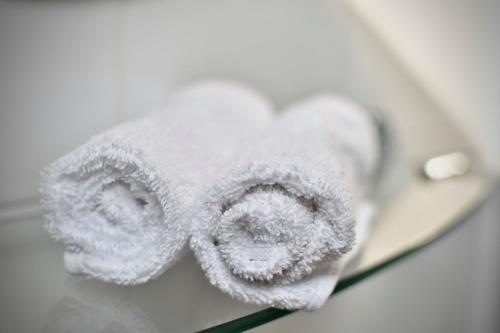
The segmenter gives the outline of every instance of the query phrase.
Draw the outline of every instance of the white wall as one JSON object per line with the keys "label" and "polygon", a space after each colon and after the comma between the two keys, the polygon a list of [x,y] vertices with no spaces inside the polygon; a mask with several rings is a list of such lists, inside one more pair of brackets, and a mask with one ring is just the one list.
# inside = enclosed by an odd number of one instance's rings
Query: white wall
{"label": "white wall", "polygon": [[348,32],[342,33],[342,17],[331,12],[328,1],[317,1],[312,7],[309,1],[242,1],[218,0],[209,2],[199,1],[150,0],[116,1],[21,1],[0,1],[0,148],[3,159],[0,171],[0,202],[31,195],[36,191],[39,169],[111,124],[145,112],[164,103],[173,87],[196,78],[217,76],[243,80],[258,87],[270,95],[280,104],[319,89],[330,89],[366,100],[372,100],[349,44]]}
{"label": "white wall", "polygon": [[500,93],[500,40],[498,35],[500,30],[500,1],[490,0],[354,0],[346,2],[366,23],[407,68],[426,91],[441,104],[444,110],[453,116],[468,134],[483,150],[485,159],[498,174],[500,170]]}
{"label": "white wall", "polygon": [[62,154],[69,151],[93,134],[111,125],[117,118],[117,97],[114,43],[115,39],[115,4],[96,1],[85,2],[77,1],[70,4],[63,2],[0,1],[0,150],[1,154],[0,173],[0,202],[31,196],[36,193],[39,181],[39,173],[42,167]]}

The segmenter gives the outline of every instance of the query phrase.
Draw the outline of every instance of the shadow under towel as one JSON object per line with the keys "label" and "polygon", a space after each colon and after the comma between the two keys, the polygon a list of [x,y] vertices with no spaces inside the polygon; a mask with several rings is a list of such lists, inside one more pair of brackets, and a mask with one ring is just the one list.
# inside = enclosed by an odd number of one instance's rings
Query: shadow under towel
{"label": "shadow under towel", "polygon": [[70,273],[82,274],[105,281],[123,284],[136,284],[145,282],[159,275],[179,258],[188,240],[190,217],[193,204],[198,200],[205,186],[211,183],[220,170],[241,148],[244,141],[253,137],[271,123],[272,113],[268,103],[249,89],[234,83],[214,81],[196,84],[181,91],[172,98],[166,109],[141,119],[120,125],[97,136],[81,147],[58,160],[45,170],[41,190],[44,204],[48,211],[47,229],[52,237],[66,245],[64,260],[66,268]]}
{"label": "shadow under towel", "polygon": [[235,164],[224,173],[208,191],[196,215],[190,244],[210,282],[233,297],[244,302],[290,309],[316,309],[324,303],[332,291],[346,262],[361,245],[373,216],[371,205],[366,201],[373,189],[380,165],[381,140],[376,122],[368,112],[357,105],[338,97],[323,94],[292,106],[279,117],[271,131],[246,150]]}

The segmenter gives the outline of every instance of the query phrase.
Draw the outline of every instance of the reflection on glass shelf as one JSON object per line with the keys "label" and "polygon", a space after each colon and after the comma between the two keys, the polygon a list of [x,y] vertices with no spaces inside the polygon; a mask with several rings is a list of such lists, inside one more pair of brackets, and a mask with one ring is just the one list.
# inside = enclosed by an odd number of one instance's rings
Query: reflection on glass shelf
{"label": "reflection on glass shelf", "polygon": [[47,316],[44,331],[54,333],[87,332],[112,332],[133,333],[137,332],[150,333],[155,333],[159,332],[153,323],[143,312],[121,300],[116,300],[111,297],[98,293],[93,289],[80,291],[76,287],[72,294],[65,296],[51,308]]}
{"label": "reflection on glass shelf", "polygon": [[[210,285],[192,256],[188,256],[174,267],[157,279],[144,285],[131,287],[120,286],[68,275],[64,270],[62,260],[62,247],[51,240],[43,228],[41,217],[30,221],[0,225],[0,263],[3,269],[0,278],[2,303],[7,302],[0,313],[0,331],[46,332],[53,331],[64,331],[69,323],[75,324],[74,331],[85,332],[99,332],[98,328],[108,325],[113,328],[117,321],[124,325],[131,325],[131,332],[136,327],[150,327],[160,331],[188,332],[212,326],[254,312],[260,308],[242,304],[229,298]],[[120,318],[129,315],[137,319],[127,322]],[[100,308],[98,312],[96,306],[98,302]]]}

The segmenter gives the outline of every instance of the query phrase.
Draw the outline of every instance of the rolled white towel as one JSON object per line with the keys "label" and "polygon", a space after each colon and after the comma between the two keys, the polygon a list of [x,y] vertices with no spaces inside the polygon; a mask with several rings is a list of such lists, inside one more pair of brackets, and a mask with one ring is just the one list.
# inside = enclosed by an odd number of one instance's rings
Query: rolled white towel
{"label": "rolled white towel", "polygon": [[338,97],[323,95],[305,101],[289,108],[277,121],[272,130],[253,145],[228,172],[223,174],[207,192],[193,225],[191,246],[211,283],[241,301],[290,309],[315,309],[321,306],[333,290],[343,266],[359,247],[355,238],[363,238],[372,218],[372,210],[366,200],[370,195],[380,164],[381,139],[374,118],[358,105]]}
{"label": "rolled white towel", "polygon": [[179,258],[188,240],[189,228],[189,215],[203,188],[212,181],[221,168],[241,148],[242,144],[269,125],[272,119],[271,107],[265,100],[249,89],[234,83],[219,81],[210,81],[193,85],[181,91],[172,98],[166,109],[141,119],[120,125],[93,138],[86,144],[53,163],[43,174],[41,191],[44,204],[48,211],[47,229],[52,236],[66,245],[64,260],[66,268],[70,273],[82,274],[102,280],[123,284],[136,284],[145,282],[159,275]]}

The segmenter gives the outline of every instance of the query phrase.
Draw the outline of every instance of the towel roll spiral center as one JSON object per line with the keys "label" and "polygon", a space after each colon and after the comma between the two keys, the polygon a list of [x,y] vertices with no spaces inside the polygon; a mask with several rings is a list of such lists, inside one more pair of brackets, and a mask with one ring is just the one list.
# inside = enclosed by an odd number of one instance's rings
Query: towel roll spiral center
{"label": "towel roll spiral center", "polygon": [[303,257],[305,247],[312,242],[307,231],[314,223],[314,211],[301,200],[280,188],[266,187],[261,187],[243,195],[243,197],[224,212],[216,232],[216,236],[219,242],[219,251],[233,273],[244,279],[252,281],[270,281],[276,276],[280,276]]}

